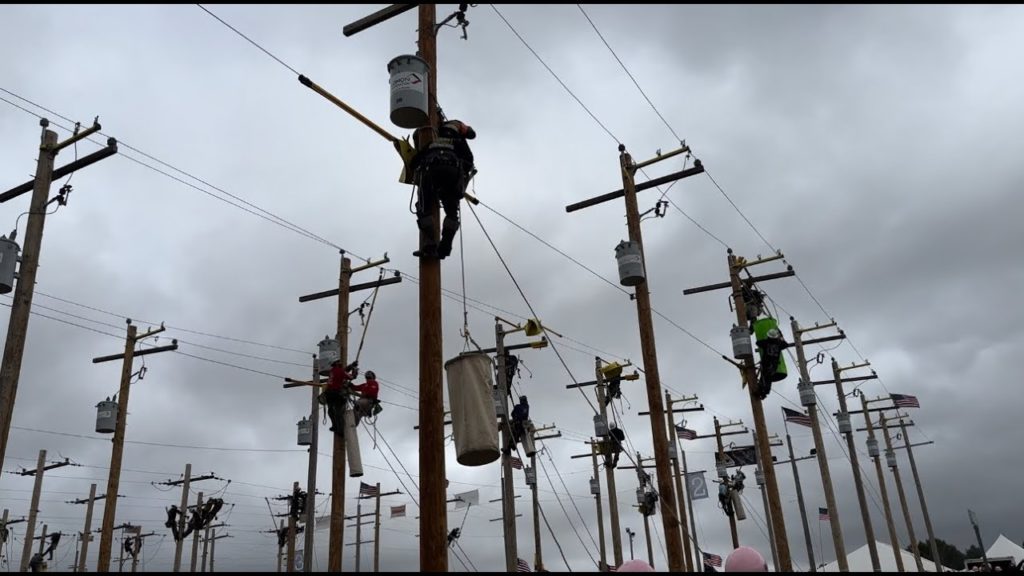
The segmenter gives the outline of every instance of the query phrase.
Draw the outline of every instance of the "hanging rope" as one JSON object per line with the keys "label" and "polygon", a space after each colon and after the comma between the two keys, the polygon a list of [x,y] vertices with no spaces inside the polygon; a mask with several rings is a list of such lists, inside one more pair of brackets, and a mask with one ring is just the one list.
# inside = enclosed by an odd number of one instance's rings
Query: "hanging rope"
{"label": "hanging rope", "polygon": [[[377,295],[380,286],[378,284],[374,289],[368,314],[363,328],[359,346],[357,352],[354,362],[358,362],[362,351],[368,329],[371,321]],[[383,281],[384,271],[382,268],[379,273],[378,282]]]}
{"label": "hanging rope", "polygon": [[[470,333],[468,323],[467,293],[466,288],[465,260],[464,239],[463,227],[460,227],[459,233],[460,245],[460,260],[461,272],[462,294],[463,314],[464,324],[461,333],[464,339],[464,345],[463,352],[468,352],[470,343],[479,351],[482,348],[473,339]],[[473,186],[473,192],[475,196],[475,180]]]}

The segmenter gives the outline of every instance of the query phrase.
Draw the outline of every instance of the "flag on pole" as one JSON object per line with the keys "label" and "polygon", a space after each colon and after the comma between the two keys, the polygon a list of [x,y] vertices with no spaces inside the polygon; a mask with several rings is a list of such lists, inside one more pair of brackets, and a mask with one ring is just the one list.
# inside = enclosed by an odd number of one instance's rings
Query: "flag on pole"
{"label": "flag on pole", "polygon": [[532,572],[532,570],[527,562],[521,558],[517,558],[517,572]]}
{"label": "flag on pole", "polygon": [[479,491],[477,488],[476,490],[454,495],[457,500],[455,508],[458,509],[465,508],[471,505],[479,505]]}
{"label": "flag on pole", "polygon": [[511,464],[512,468],[522,470],[524,467],[523,463],[521,459],[517,457],[511,457]]}
{"label": "flag on pole", "polygon": [[910,395],[896,394],[892,393],[890,396],[896,407],[905,408],[920,408],[918,400],[915,396]]}
{"label": "flag on pole", "polygon": [[359,496],[376,497],[379,492],[378,488],[374,485],[370,485],[360,481]]}
{"label": "flag on pole", "polygon": [[702,552],[703,558],[703,562],[705,566],[716,567],[722,567],[722,559],[720,555]]}
{"label": "flag on pole", "polygon": [[696,431],[689,429],[685,428],[684,424],[677,424],[675,427],[678,439],[689,440],[695,440],[697,436]]}
{"label": "flag on pole", "polygon": [[391,511],[390,518],[405,517],[406,515],[406,505],[401,505],[399,506],[391,506]]}
{"label": "flag on pole", "polygon": [[819,507],[819,521],[829,521],[830,519],[828,509],[825,507]]}
{"label": "flag on pole", "polygon": [[812,424],[810,417],[802,412],[797,411],[782,407],[785,421],[811,428]]}

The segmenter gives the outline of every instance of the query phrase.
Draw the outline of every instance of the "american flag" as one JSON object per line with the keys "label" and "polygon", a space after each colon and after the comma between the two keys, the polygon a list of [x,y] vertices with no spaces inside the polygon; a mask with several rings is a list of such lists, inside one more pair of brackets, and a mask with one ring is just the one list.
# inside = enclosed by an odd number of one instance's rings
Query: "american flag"
{"label": "american flag", "polygon": [[406,505],[402,505],[398,506],[391,506],[391,518],[402,517],[406,517]]}
{"label": "american flag", "polygon": [[813,426],[809,416],[801,412],[782,407],[782,409],[784,416],[784,420],[796,424],[808,427]]}
{"label": "american flag", "polygon": [[826,521],[830,520],[828,509],[825,507],[819,507],[819,521]]}
{"label": "american flag", "polygon": [[685,425],[679,424],[675,426],[678,439],[689,440],[695,440],[697,436],[696,431],[689,429],[685,428]]}
{"label": "american flag", "polygon": [[359,496],[375,497],[378,496],[379,491],[376,486],[367,484],[360,481]]}
{"label": "american flag", "polygon": [[523,463],[521,459],[517,457],[511,457],[511,464],[512,468],[517,469],[523,469],[524,467]]}
{"label": "american flag", "polygon": [[517,572],[533,572],[528,562],[520,558],[517,558]]}
{"label": "american flag", "polygon": [[890,396],[896,407],[907,408],[920,408],[918,400],[915,396],[910,395],[896,394],[892,393]]}
{"label": "american flag", "polygon": [[722,567],[722,558],[718,555],[705,552],[702,552],[704,565],[714,567]]}

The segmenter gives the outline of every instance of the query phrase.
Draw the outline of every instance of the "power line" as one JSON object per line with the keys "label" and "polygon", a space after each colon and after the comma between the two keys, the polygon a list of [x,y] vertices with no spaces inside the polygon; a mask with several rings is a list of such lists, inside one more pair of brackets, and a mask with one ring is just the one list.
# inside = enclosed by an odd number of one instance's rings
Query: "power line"
{"label": "power line", "polygon": [[577,6],[604,44],[612,54],[648,103],[672,134],[675,139],[681,142],[682,140],[660,112],[641,87],[635,78],[610,45],[590,17],[583,8],[581,4],[577,4]]}
{"label": "power line", "polygon": [[301,75],[296,70],[284,62],[279,58],[241,32],[219,17],[200,4],[196,4],[199,8],[249,42],[254,46],[259,49],[286,68],[298,76]]}
{"label": "power line", "polygon": [[617,138],[589,109],[547,64],[493,4],[489,5],[508,27],[523,44],[537,59],[559,83],[576,101],[599,126],[614,140],[619,143]]}

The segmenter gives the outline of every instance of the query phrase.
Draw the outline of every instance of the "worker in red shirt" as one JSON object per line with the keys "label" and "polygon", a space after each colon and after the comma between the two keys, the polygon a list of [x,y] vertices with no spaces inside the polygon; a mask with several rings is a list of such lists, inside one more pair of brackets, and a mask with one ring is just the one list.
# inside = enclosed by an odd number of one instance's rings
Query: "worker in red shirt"
{"label": "worker in red shirt", "polygon": [[343,434],[344,426],[342,415],[346,398],[346,394],[352,380],[358,376],[358,360],[346,367],[342,366],[341,360],[337,360],[332,365],[324,393],[324,399],[327,406],[327,411],[332,423],[330,430],[338,434]]}
{"label": "worker in red shirt", "polygon": [[368,370],[365,375],[366,381],[362,384],[355,384],[350,386],[352,390],[359,394],[359,396],[355,403],[356,408],[355,412],[357,425],[360,417],[365,417],[369,418],[372,414],[374,406],[378,401],[379,385],[373,371]]}

